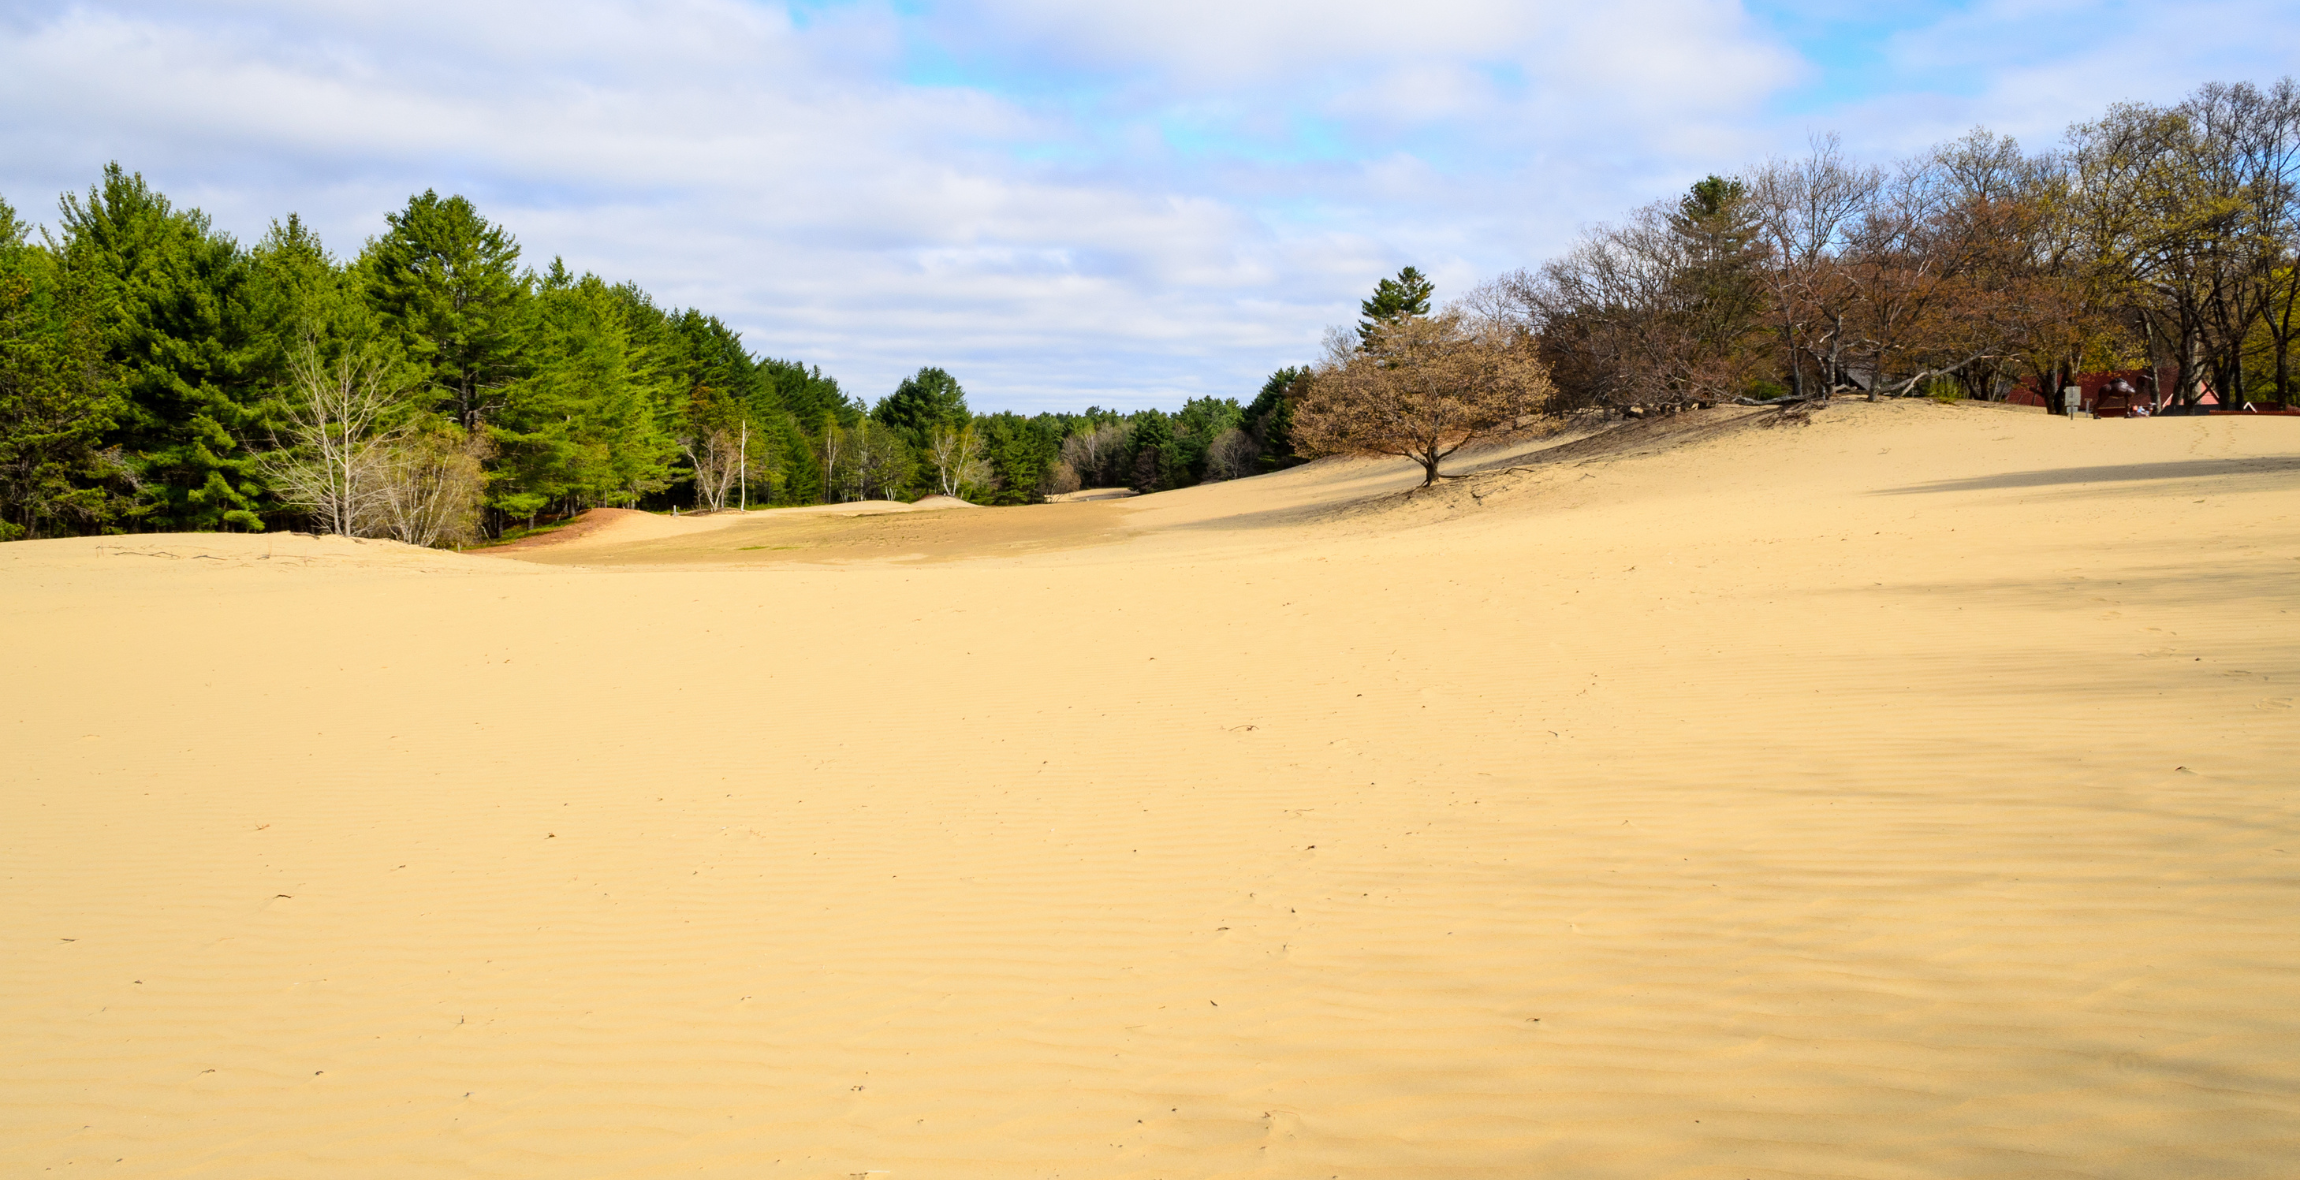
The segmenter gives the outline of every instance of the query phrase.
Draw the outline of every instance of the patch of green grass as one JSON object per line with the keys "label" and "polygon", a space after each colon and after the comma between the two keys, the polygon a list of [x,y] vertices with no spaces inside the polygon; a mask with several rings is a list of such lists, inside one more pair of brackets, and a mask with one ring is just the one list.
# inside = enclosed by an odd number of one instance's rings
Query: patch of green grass
{"label": "patch of green grass", "polygon": [[1924,387],[1924,396],[1943,404],[1964,400],[1966,396],[1961,385],[1957,381],[1943,379],[1930,382]]}

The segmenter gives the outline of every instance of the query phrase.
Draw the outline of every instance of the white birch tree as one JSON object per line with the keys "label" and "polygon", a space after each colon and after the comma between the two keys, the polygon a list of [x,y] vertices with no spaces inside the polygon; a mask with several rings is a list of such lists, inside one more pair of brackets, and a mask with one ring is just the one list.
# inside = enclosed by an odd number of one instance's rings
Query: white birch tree
{"label": "white birch tree", "polygon": [[944,423],[936,426],[930,436],[929,457],[935,466],[940,494],[957,497],[963,485],[987,483],[988,467],[982,456],[979,436],[971,424]]}
{"label": "white birch tree", "polygon": [[306,340],[290,360],[291,387],[287,402],[287,444],[269,455],[266,466],[282,500],[312,514],[316,530],[348,536],[374,535],[379,521],[387,456],[401,440],[402,428],[390,421],[404,403],[404,390],[392,383],[388,367],[372,356],[349,353],[331,364],[322,361],[313,342]]}

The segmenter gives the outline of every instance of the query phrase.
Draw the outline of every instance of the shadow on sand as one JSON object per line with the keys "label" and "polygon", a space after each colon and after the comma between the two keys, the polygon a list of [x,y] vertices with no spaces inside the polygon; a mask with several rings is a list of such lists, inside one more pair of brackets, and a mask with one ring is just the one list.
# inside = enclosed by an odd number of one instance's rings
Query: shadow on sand
{"label": "shadow on sand", "polygon": [[2184,461],[2107,466],[2078,467],[2006,473],[1965,479],[1939,481],[1879,490],[1876,495],[1905,495],[2092,484],[2120,484],[2236,476],[2300,473],[2300,457]]}

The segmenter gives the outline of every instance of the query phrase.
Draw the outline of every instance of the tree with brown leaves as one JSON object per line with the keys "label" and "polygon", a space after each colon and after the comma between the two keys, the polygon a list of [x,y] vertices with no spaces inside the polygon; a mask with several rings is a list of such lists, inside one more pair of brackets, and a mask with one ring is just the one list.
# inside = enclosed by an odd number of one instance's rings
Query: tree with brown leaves
{"label": "tree with brown leaves", "polygon": [[1373,325],[1361,344],[1338,332],[1329,343],[1327,359],[1315,369],[1296,409],[1293,434],[1307,454],[1389,455],[1413,459],[1424,467],[1426,488],[1441,478],[1440,463],[1472,441],[1514,427],[1547,407],[1553,388],[1527,334],[1509,324],[1469,317],[1456,308],[1431,316],[1409,316]]}

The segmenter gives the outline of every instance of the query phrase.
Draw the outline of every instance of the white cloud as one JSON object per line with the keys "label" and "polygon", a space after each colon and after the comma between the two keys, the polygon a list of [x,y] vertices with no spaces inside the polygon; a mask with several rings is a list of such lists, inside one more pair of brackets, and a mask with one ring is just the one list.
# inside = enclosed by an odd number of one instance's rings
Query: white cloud
{"label": "white cloud", "polygon": [[1877,155],[1913,152],[1982,124],[2040,150],[2057,142],[2072,123],[2098,117],[2112,102],[2176,103],[2206,81],[2265,81],[2300,71],[2300,4],[2257,0],[2197,0],[2185,3],[2088,3],[2081,0],[1984,0],[1937,22],[1894,35],[1883,48],[1892,90],[1877,97],[1849,104],[1834,114],[1850,140]]}
{"label": "white cloud", "polygon": [[[727,318],[757,351],[816,362],[873,398],[921,363],[951,367],[984,407],[1170,404],[1201,393],[1249,395],[1269,369],[1311,356],[1323,325],[1348,319],[1375,277],[1413,261],[1452,290],[1555,249],[1575,228],[1803,138],[1766,114],[1768,102],[1811,70],[1768,31],[1725,0],[1244,3],[1211,0],[1083,5],[1042,0],[989,0],[906,15],[876,0],[793,19],[776,4],[743,0],[292,3],[288,0],[62,0],[0,15],[0,191],[29,216],[115,158],[245,237],[294,210],[349,252],[415,190],[462,191],[518,235],[537,265],[552,255]],[[2152,18],[2057,66],[2066,38],[1982,52],[1969,44],[2044,17],[2004,3],[1893,43],[1896,60],[1917,75],[1975,62],[1996,81],[1966,100],[1927,94],[1848,109],[1856,142],[1960,129],[1985,107],[2088,112],[2100,103],[2069,75],[2163,37],[2171,17]],[[2255,56],[2290,58],[2291,20],[2260,32],[2261,8],[2234,4],[2212,19],[2251,19]],[[2178,50],[2181,70],[2210,60],[2206,49]]]}

